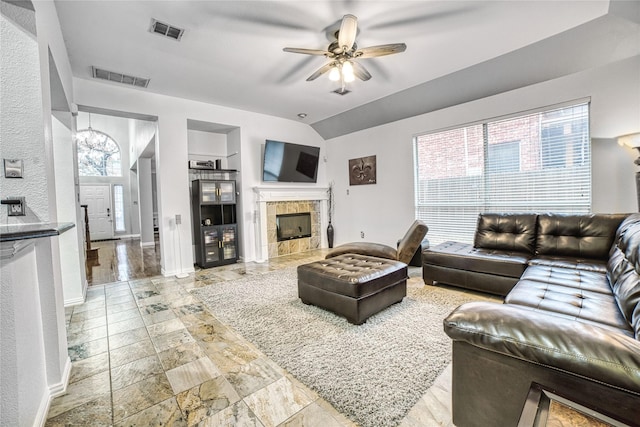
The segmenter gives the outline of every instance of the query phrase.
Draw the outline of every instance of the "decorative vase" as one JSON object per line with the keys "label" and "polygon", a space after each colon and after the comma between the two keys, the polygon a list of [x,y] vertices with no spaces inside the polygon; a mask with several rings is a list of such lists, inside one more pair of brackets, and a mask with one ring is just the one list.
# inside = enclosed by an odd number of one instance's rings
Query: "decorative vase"
{"label": "decorative vase", "polygon": [[331,222],[330,221],[327,228],[327,232],[328,246],[329,248],[333,248],[334,236],[334,230],[333,226]]}

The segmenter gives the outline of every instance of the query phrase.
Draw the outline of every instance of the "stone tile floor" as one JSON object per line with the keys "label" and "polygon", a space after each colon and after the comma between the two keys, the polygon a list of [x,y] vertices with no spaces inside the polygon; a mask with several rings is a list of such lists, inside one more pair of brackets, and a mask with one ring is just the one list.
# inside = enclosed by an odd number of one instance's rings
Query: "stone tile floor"
{"label": "stone tile floor", "polygon": [[[324,251],[318,250],[273,259],[266,263],[242,263],[198,271],[185,279],[158,276],[89,287],[85,304],[66,308],[69,355],[73,364],[67,392],[52,402],[46,426],[79,425],[104,426],[146,426],[157,425],[180,426],[356,426],[316,394],[270,360],[250,343],[220,321],[189,291],[195,288],[315,261],[324,257]],[[451,426],[450,393],[451,370],[450,366],[403,420],[401,426]],[[423,286],[419,268],[411,268],[409,286]]]}

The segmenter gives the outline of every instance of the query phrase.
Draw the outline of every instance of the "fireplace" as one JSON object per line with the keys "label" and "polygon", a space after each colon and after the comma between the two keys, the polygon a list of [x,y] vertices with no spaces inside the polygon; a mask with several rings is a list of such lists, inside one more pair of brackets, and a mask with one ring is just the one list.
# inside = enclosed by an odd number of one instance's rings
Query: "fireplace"
{"label": "fireplace", "polygon": [[[257,218],[255,223],[256,229],[256,260],[262,263],[270,258],[303,252],[316,248],[326,247],[326,234],[320,231],[327,228],[327,202],[328,197],[327,188],[323,187],[267,187],[254,187],[256,199]],[[276,215],[303,213],[310,214],[311,226],[311,236],[307,237],[278,241]]]}
{"label": "fireplace", "polygon": [[303,213],[282,214],[276,215],[276,220],[277,242],[308,237],[312,237],[311,222],[311,215],[308,211]]}

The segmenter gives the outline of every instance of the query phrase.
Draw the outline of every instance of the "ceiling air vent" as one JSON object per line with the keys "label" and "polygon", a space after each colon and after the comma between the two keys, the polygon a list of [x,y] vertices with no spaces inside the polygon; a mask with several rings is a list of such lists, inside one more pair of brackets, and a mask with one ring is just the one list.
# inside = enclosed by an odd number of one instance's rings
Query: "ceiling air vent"
{"label": "ceiling air vent", "polygon": [[92,66],[92,74],[94,78],[96,78],[110,81],[134,86],[143,88],[147,88],[149,83],[150,79],[146,78],[137,77],[121,73],[109,71]]}
{"label": "ceiling air vent", "polygon": [[153,18],[152,21],[150,31],[153,33],[159,34],[175,40],[180,41],[181,38],[185,30],[159,21]]}

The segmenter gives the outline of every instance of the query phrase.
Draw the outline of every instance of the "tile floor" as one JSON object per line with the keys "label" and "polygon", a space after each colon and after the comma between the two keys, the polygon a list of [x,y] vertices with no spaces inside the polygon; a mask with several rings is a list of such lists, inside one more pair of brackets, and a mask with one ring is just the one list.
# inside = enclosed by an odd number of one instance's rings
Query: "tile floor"
{"label": "tile floor", "polygon": [[[329,404],[266,357],[250,343],[220,321],[189,291],[196,288],[242,277],[295,266],[323,258],[324,252],[320,250],[272,259],[268,264],[246,263],[199,271],[185,279],[155,277],[91,286],[84,304],[66,309],[69,355],[73,363],[67,392],[52,402],[46,426],[79,425],[104,426],[146,426],[157,425],[180,426],[356,426]],[[450,366],[403,420],[401,427],[428,426],[451,426],[450,393]],[[411,268],[409,286],[423,286],[419,268]]]}

